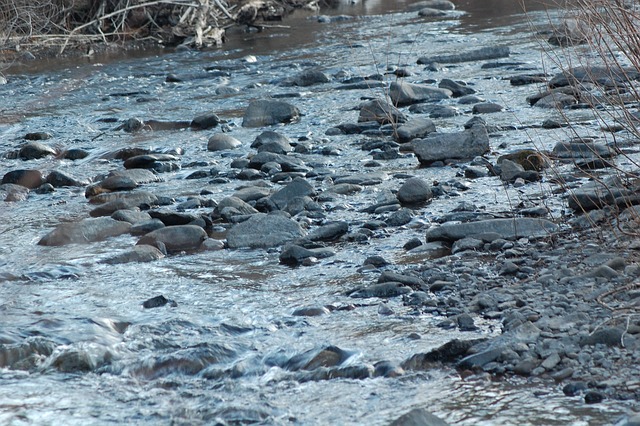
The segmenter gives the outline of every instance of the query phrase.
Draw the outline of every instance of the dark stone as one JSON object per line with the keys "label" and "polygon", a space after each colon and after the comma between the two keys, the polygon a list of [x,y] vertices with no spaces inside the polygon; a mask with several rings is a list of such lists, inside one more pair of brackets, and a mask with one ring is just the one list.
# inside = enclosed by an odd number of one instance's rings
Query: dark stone
{"label": "dark stone", "polygon": [[564,386],[562,390],[565,395],[570,397],[575,396],[584,391],[588,389],[588,387],[586,383],[582,382],[573,382],[575,383],[570,383]]}
{"label": "dark stone", "polygon": [[545,219],[533,218],[514,218],[510,219],[493,219],[474,222],[460,223],[445,223],[438,227],[435,227],[428,230],[426,236],[427,241],[435,241],[439,240],[450,241],[455,241],[466,237],[479,236],[490,233],[495,234],[497,238],[501,238],[509,240],[525,237],[527,238],[548,237],[558,230],[558,225]]}
{"label": "dark stone", "polygon": [[464,358],[458,362],[457,367],[464,369],[472,369],[481,368],[488,363],[494,361],[504,352],[504,348],[499,347],[497,348],[493,348],[470,355]]}
{"label": "dark stone", "polygon": [[472,113],[475,114],[483,114],[494,113],[502,111],[504,109],[501,105],[494,103],[480,103],[473,106]]}
{"label": "dark stone", "polygon": [[414,177],[409,179],[401,186],[396,195],[401,204],[406,205],[412,205],[424,203],[430,200],[433,196],[431,185],[422,179],[417,177]]}
{"label": "dark stone", "polygon": [[289,265],[298,265],[303,263],[305,259],[312,258],[321,259],[333,256],[336,254],[333,250],[326,248],[317,248],[309,249],[293,244],[286,244],[284,247],[279,257],[281,263]]}
{"label": "dark stone", "polygon": [[398,282],[387,282],[383,283],[375,284],[352,292],[348,295],[353,298],[390,298],[410,293],[411,289],[403,284]]}
{"label": "dark stone", "polygon": [[52,138],[52,134],[45,132],[33,132],[25,134],[24,139],[26,140],[30,140],[34,141],[39,140],[46,140]]}
{"label": "dark stone", "polygon": [[135,262],[151,262],[162,258],[166,255],[156,247],[147,245],[134,246],[131,250],[107,259],[101,262],[102,263],[114,265]]}
{"label": "dark stone", "polygon": [[300,116],[300,111],[295,106],[283,101],[268,100],[257,100],[250,103],[244,114],[242,127],[260,127],[283,123],[291,123],[299,120]]}
{"label": "dark stone", "polygon": [[260,152],[266,151],[278,154],[286,154],[293,150],[288,137],[274,131],[266,131],[259,134],[251,145],[251,148],[256,148]]}
{"label": "dark stone", "polygon": [[339,222],[334,222],[328,223],[310,232],[305,236],[305,240],[312,241],[332,241],[337,239],[348,232],[349,226],[347,222],[337,221]]}
{"label": "dark stone", "polygon": [[464,340],[453,339],[445,344],[426,353],[415,354],[405,361],[400,365],[406,370],[427,370],[440,363],[451,363],[455,362],[461,357],[465,355],[475,345],[486,339]]}
{"label": "dark stone", "polygon": [[46,182],[57,188],[59,187],[72,186],[85,186],[89,184],[89,182],[85,180],[83,181],[78,180],[62,172],[54,170],[47,175]]}
{"label": "dark stone", "polygon": [[13,184],[22,186],[30,189],[34,189],[40,186],[45,183],[45,179],[43,178],[42,173],[38,170],[25,170],[22,169],[18,170],[14,170],[7,173],[3,176],[1,184]]}
{"label": "dark stone", "polygon": [[590,391],[585,394],[584,399],[585,403],[588,404],[594,404],[602,402],[605,398],[603,394],[601,392],[595,391]]}
{"label": "dark stone", "polygon": [[469,87],[464,83],[457,82],[450,79],[445,78],[440,81],[438,87],[450,90],[452,92],[452,96],[457,98],[458,97],[475,94],[477,92],[473,88]]}
{"label": "dark stone", "polygon": [[193,129],[198,130],[203,130],[213,128],[217,126],[221,121],[219,117],[214,113],[210,112],[196,116],[191,122],[190,125]]}
{"label": "dark stone", "polygon": [[132,157],[125,160],[124,165],[125,169],[135,169],[139,168],[144,169],[157,169],[158,164],[165,163],[169,163],[179,161],[179,159],[177,156],[169,154],[146,154]]}
{"label": "dark stone", "polygon": [[26,160],[31,160],[36,159],[43,158],[47,156],[57,155],[57,152],[53,148],[38,142],[30,142],[21,147],[18,154],[19,158]]}
{"label": "dark stone", "polygon": [[422,138],[437,130],[432,120],[423,118],[415,118],[403,124],[396,130],[395,134],[396,140],[401,143],[405,143],[417,138]]}
{"label": "dark stone", "polygon": [[194,225],[180,225],[161,228],[144,235],[137,243],[137,245],[149,245],[157,247],[161,244],[166,248],[167,252],[175,252],[197,250],[208,236],[202,227]]}
{"label": "dark stone", "polygon": [[292,78],[292,83],[298,86],[305,87],[314,85],[318,84],[322,84],[330,82],[330,78],[323,72],[319,70],[315,69],[309,69],[301,72]]}
{"label": "dark stone", "polygon": [[602,344],[608,346],[621,346],[623,336],[625,335],[625,331],[621,328],[615,327],[601,329],[588,336],[581,338],[579,342],[580,346],[594,345],[598,344]]}
{"label": "dark stone", "polygon": [[312,185],[303,178],[295,178],[294,180],[278,191],[273,194],[269,197],[270,201],[279,209],[284,209],[294,198],[300,197],[309,196],[315,193]]}
{"label": "dark stone", "polygon": [[161,307],[169,304],[170,307],[177,307],[177,303],[173,300],[167,299],[162,295],[160,295],[147,300],[142,303],[142,306],[146,309]]}

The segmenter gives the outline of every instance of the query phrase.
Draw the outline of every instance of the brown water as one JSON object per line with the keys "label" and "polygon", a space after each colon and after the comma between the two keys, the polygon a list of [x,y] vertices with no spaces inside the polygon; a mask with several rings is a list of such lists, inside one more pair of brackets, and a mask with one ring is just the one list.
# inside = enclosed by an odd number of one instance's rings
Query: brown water
{"label": "brown water", "polygon": [[[326,316],[306,318],[290,315],[296,307],[312,305],[345,306],[354,302],[343,292],[378,277],[358,269],[369,255],[382,255],[399,264],[404,260],[402,246],[410,237],[423,236],[427,222],[458,204],[456,199],[434,202],[412,226],[375,234],[375,244],[337,246],[338,255],[313,267],[292,269],[279,264],[277,252],[257,250],[226,250],[174,256],[149,264],[104,265],[98,262],[131,247],[137,239],[127,235],[89,246],[40,247],[35,242],[61,221],[86,217],[89,209],[81,189],[68,188],[20,202],[0,204],[0,425],[197,424],[384,425],[413,408],[425,408],[455,425],[590,425],[612,423],[625,409],[614,401],[590,407],[563,395],[556,385],[539,380],[462,380],[452,368],[391,378],[306,380],[303,374],[285,368],[287,359],[331,344],[350,352],[346,365],[363,368],[384,360],[397,364],[413,354],[429,351],[454,337],[471,338],[499,331],[499,324],[485,320],[479,333],[448,331],[434,326],[443,318],[413,313],[397,299],[389,302],[396,315],[380,316],[375,300],[354,310],[339,310]],[[126,146],[185,148],[182,164],[206,161],[225,171],[233,158],[205,151],[209,132],[165,131],[126,135],[99,119],[135,117],[182,121],[205,111],[241,111],[250,99],[288,90],[268,83],[290,75],[305,63],[315,63],[331,74],[342,71],[365,76],[392,64],[414,64],[418,54],[447,52],[495,43],[519,44],[517,31],[490,31],[491,25],[524,21],[515,2],[477,2],[457,3],[470,12],[449,20],[426,23],[400,11],[411,2],[365,1],[335,9],[329,13],[363,16],[357,20],[325,25],[301,15],[289,21],[293,28],[241,35],[222,50],[199,52],[174,51],[118,57],[95,57],[42,69],[18,69],[0,89],[0,147],[3,153],[16,148],[27,131],[53,132],[52,145],[88,148],[91,157],[77,162],[49,158],[30,162],[28,166],[46,171],[56,169],[89,178],[122,165],[102,155]],[[308,159],[335,173],[357,173],[370,156],[346,136],[323,142],[323,130],[338,123],[355,120],[354,105],[372,92],[340,92],[323,87],[306,90],[294,101],[306,115],[302,123],[277,129],[293,139],[305,136],[344,151],[340,157],[312,155]],[[358,210],[375,202],[382,191],[397,187],[393,174],[409,172],[430,181],[454,178],[456,169],[418,169],[412,157],[385,162],[379,170],[389,177],[379,186],[364,189],[357,197],[340,199],[331,206],[331,219],[359,223],[371,218]],[[164,182],[144,186],[147,190],[182,200],[201,191],[203,183],[184,179],[196,167],[163,174]],[[167,73],[196,74],[212,64],[246,65],[229,77],[191,80],[177,86],[165,83]],[[488,71],[474,80],[482,92],[523,99],[525,92],[499,93],[499,71]],[[472,201],[495,199],[489,208],[501,209],[506,203],[500,184],[492,183],[468,196]],[[141,302],[160,293],[178,302],[177,308],[142,309]],[[250,142],[261,130],[240,128],[236,114],[220,114],[231,122],[235,138]],[[206,185],[215,200],[229,195],[243,182]],[[469,79],[478,70],[462,64],[450,76]],[[19,160],[3,159],[0,173],[27,165]],[[222,98],[214,93],[219,86],[239,87],[239,93]],[[440,128],[459,127],[465,116],[437,124]],[[496,124],[512,124],[512,114],[495,115]],[[532,114],[522,120],[538,123],[542,117]],[[246,55],[256,55],[256,63],[241,62]],[[249,142],[236,155],[250,154]],[[517,132],[512,139],[523,140],[528,135]],[[420,333],[422,339],[408,339],[410,333]],[[516,201],[520,195],[516,191],[507,195]],[[128,92],[143,92],[128,96],[113,96]]]}

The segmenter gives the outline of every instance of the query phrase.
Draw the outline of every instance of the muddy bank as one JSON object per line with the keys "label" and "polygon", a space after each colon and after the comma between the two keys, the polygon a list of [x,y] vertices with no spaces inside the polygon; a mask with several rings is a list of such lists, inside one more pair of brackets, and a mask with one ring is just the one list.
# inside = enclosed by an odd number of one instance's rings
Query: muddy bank
{"label": "muddy bank", "polygon": [[[634,136],[619,128],[614,145],[589,106],[602,84],[576,72],[568,76],[540,61],[540,40],[520,25],[470,36],[459,30],[461,11],[444,10],[444,16],[426,16],[424,8],[383,16],[307,21],[318,30],[320,45],[305,42],[294,49],[257,55],[250,47],[234,52],[189,52],[32,75],[12,75],[0,89],[8,104],[2,107],[3,215],[9,218],[2,232],[2,286],[10,296],[0,307],[7,322],[0,334],[3,389],[16,395],[62,387],[77,407],[74,414],[151,424],[157,420],[202,423],[404,424],[432,413],[450,424],[609,423],[634,413],[638,400],[636,286],[638,274],[634,210],[637,191]],[[3,419],[46,417],[64,405],[32,393],[24,409],[2,411]],[[105,402],[86,403],[85,393],[101,391]],[[615,166],[629,173],[617,180]],[[615,81],[623,88],[634,81]]]}

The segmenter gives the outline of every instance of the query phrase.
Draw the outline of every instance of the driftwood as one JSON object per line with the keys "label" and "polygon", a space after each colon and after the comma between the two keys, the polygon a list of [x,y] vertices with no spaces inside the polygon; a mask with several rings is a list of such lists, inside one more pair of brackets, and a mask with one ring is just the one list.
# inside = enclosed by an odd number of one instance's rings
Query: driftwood
{"label": "driftwood", "polygon": [[15,45],[60,45],[59,52],[63,53],[68,46],[97,41],[105,42],[151,38],[170,45],[182,44],[198,48],[223,44],[225,36],[225,29],[235,25],[245,25],[261,28],[269,26],[268,22],[280,20],[293,9],[304,7],[317,7],[317,0],[127,0],[6,0],[0,3],[0,27],[5,29],[0,35],[0,50]]}

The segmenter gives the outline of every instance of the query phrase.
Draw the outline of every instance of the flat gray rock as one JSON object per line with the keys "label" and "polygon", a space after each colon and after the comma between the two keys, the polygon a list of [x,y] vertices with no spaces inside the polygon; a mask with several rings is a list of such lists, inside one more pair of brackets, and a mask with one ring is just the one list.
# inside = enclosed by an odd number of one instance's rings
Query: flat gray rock
{"label": "flat gray rock", "polygon": [[103,240],[107,238],[124,234],[128,232],[131,226],[129,222],[118,221],[107,217],[85,219],[79,222],[73,222],[63,223],[59,225],[52,231],[43,237],[38,243],[39,245],[50,246],[60,246],[68,244],[85,244]]}
{"label": "flat gray rock", "polygon": [[418,84],[403,82],[393,82],[390,86],[389,95],[394,105],[400,106],[404,106],[431,101],[437,101],[450,98],[452,94],[451,90]]}
{"label": "flat gray rock", "polygon": [[458,160],[469,160],[484,154],[490,150],[489,137],[485,126],[479,125],[475,125],[468,129],[462,132],[452,133],[434,133],[423,139],[416,139],[411,142],[415,154],[422,165],[429,165],[437,161],[441,161],[453,159]]}
{"label": "flat gray rock", "polygon": [[298,223],[282,215],[276,214],[266,215],[268,214],[259,213],[253,215],[247,220],[236,225],[229,230],[227,234],[227,243],[230,248],[265,248],[276,247],[303,236],[304,232]]}
{"label": "flat gray rock", "polygon": [[150,262],[166,257],[157,247],[147,245],[134,246],[131,250],[107,259],[100,262],[107,264],[121,264],[133,262]]}
{"label": "flat gray rock", "polygon": [[266,99],[267,100],[259,100],[251,102],[244,114],[242,127],[259,127],[282,123],[290,123],[299,120],[300,116],[300,112],[298,108],[286,102]]}
{"label": "flat gray rock", "polygon": [[510,240],[529,237],[533,238],[549,236],[558,230],[558,225],[545,219],[535,218],[510,218],[508,219],[495,219],[463,223],[445,223],[441,226],[429,229],[426,234],[427,241],[436,241],[440,240],[449,241],[456,241],[468,237],[480,236],[484,234],[492,234],[499,238]]}
{"label": "flat gray rock", "polygon": [[396,107],[385,101],[380,99],[376,99],[360,105],[360,111],[358,121],[359,123],[366,122],[378,122],[379,124],[402,123],[407,121],[406,116],[396,108]]}

